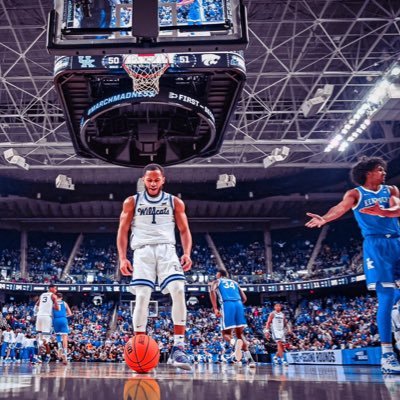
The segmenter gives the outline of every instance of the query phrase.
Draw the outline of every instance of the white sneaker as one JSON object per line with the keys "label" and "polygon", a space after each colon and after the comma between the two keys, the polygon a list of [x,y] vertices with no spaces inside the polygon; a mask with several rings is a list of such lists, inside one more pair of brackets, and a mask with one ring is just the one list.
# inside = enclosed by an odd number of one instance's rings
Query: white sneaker
{"label": "white sneaker", "polygon": [[248,359],[248,366],[251,368],[256,368],[256,362],[252,359]]}
{"label": "white sneaker", "polygon": [[234,355],[236,360],[237,361],[241,361],[242,357],[242,351],[243,341],[241,339],[237,339],[235,345]]}
{"label": "white sneaker", "polygon": [[193,370],[192,369],[189,358],[188,357],[185,352],[183,347],[181,346],[174,346],[170,355],[171,363],[173,366],[189,371]]}
{"label": "white sneaker", "polygon": [[383,373],[388,374],[400,374],[400,364],[395,353],[393,352],[390,352],[383,354],[381,360],[381,369]]}
{"label": "white sneaker", "polygon": [[280,365],[280,361],[281,361],[279,357],[278,356],[274,356],[272,360],[272,364],[275,365]]}

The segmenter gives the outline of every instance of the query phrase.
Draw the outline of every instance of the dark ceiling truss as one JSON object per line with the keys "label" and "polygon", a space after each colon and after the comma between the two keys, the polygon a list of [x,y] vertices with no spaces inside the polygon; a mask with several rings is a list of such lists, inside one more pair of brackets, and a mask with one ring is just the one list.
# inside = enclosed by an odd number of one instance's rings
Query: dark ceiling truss
{"label": "dark ceiling truss", "polygon": [[[284,145],[290,147],[290,155],[283,163],[274,165],[273,169],[336,168],[347,168],[362,154],[382,156],[391,161],[400,156],[400,130],[395,122],[375,123],[345,152],[324,153],[324,149],[335,132],[361,102],[365,94],[400,55],[400,8],[396,1],[285,0],[281,1],[259,0],[247,0],[249,19],[250,44],[245,53],[248,75],[244,91],[225,138],[220,154],[209,159],[197,159],[179,166],[180,169],[196,170],[200,168],[261,169],[263,158],[275,148]],[[53,86],[53,58],[47,54],[45,47],[47,14],[53,1],[0,0],[0,147],[2,151],[13,146],[26,159],[32,169],[98,169],[115,171],[115,167],[105,165],[102,161],[80,159],[75,154]],[[326,84],[334,84],[334,93],[323,110],[314,117],[304,118],[299,109],[303,102],[313,97],[317,89]],[[0,169],[13,169],[4,158],[0,156]]]}

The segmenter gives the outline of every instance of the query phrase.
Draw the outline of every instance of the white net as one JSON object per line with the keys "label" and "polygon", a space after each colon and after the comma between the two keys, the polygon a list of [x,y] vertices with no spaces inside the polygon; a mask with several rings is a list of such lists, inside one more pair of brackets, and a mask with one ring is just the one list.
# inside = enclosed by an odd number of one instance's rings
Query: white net
{"label": "white net", "polygon": [[153,97],[159,93],[159,80],[162,75],[169,67],[168,56],[163,54],[154,54],[150,55],[128,55],[124,57],[123,67],[132,79],[133,83],[133,91],[137,94],[144,97]]}

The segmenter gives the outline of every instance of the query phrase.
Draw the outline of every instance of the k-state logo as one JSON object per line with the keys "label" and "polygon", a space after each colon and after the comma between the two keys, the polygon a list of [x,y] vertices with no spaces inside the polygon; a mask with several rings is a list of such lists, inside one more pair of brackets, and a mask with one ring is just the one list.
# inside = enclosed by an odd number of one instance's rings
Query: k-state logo
{"label": "k-state logo", "polygon": [[209,66],[215,65],[217,64],[221,57],[221,56],[214,54],[203,54],[201,57],[201,59],[204,65]]}
{"label": "k-state logo", "polygon": [[90,56],[78,56],[78,61],[81,66],[81,68],[93,68],[96,66],[94,65],[95,59]]}
{"label": "k-state logo", "polygon": [[368,258],[367,259],[366,261],[367,265],[367,269],[375,269],[374,262],[372,259]]}

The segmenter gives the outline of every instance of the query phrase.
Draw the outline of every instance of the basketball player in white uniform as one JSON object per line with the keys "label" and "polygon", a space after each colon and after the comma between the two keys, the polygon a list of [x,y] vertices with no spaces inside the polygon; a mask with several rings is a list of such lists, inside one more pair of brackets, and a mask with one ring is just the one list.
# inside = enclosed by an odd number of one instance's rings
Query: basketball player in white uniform
{"label": "basketball player in white uniform", "polygon": [[[162,190],[165,181],[164,170],[159,164],[150,164],[143,169],[144,191],[124,200],[117,237],[117,246],[121,273],[126,276],[132,275],[130,290],[136,297],[136,301],[133,316],[133,328],[136,335],[146,333],[149,301],[157,279],[163,293],[170,293],[172,300],[172,318],[174,325],[174,345],[169,362],[174,365],[183,369],[191,370],[190,361],[184,350],[184,344],[186,324],[186,309],[184,285],[185,279],[184,273],[190,269],[192,264],[190,256],[192,245],[192,239],[185,210],[185,206],[182,200]],[[183,250],[183,254],[179,260],[175,248],[175,226],[179,229]],[[133,261],[133,268],[127,257],[128,233],[131,229],[130,246],[134,252]]]}
{"label": "basketball player in white uniform", "polygon": [[[53,322],[52,324],[53,309],[57,311],[59,310],[59,305],[57,301],[57,297],[55,293],[57,292],[57,287],[54,285],[50,285],[48,292],[42,293],[39,298],[35,305],[36,321],[37,340],[38,350],[38,355],[40,355],[40,347],[43,343],[44,338],[48,339],[52,332]],[[47,345],[46,348],[47,358],[49,358],[49,349]]]}
{"label": "basketball player in white uniform", "polygon": [[288,326],[286,318],[282,310],[281,304],[275,304],[273,313],[271,312],[267,321],[265,329],[265,335],[268,340],[272,334],[273,339],[277,344],[277,355],[274,357],[273,362],[275,364],[280,364],[287,365],[287,362],[283,358],[284,351],[283,344],[285,341],[285,330]]}
{"label": "basketball player in white uniform", "polygon": [[15,334],[13,330],[8,326],[5,331],[3,331],[2,335],[1,356],[1,361],[10,361],[10,355],[13,359],[14,355],[15,335]]}

